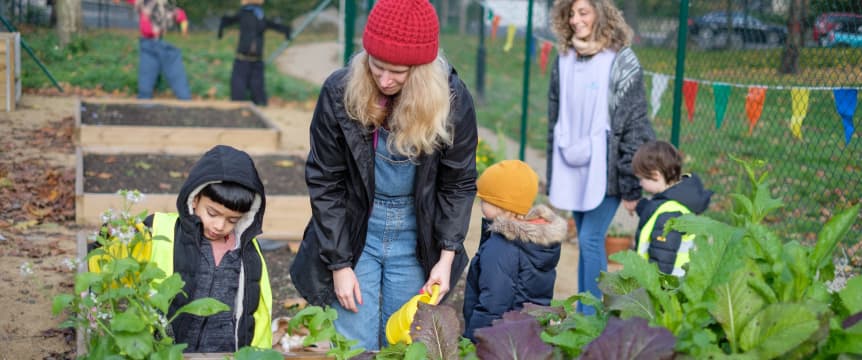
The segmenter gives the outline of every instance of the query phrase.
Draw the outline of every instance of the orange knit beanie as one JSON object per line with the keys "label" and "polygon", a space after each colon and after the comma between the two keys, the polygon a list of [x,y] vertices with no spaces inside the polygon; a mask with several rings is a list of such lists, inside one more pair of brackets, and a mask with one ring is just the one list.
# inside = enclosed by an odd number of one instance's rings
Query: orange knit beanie
{"label": "orange knit beanie", "polygon": [[396,65],[417,65],[431,63],[438,55],[439,29],[438,18],[434,8],[428,0],[379,0],[373,7],[369,15],[363,34],[363,47],[374,58]]}
{"label": "orange knit beanie", "polygon": [[538,176],[530,166],[521,160],[504,160],[493,165],[484,171],[477,181],[477,196],[482,200],[508,211],[521,215],[526,215],[532,206],[538,191]]}

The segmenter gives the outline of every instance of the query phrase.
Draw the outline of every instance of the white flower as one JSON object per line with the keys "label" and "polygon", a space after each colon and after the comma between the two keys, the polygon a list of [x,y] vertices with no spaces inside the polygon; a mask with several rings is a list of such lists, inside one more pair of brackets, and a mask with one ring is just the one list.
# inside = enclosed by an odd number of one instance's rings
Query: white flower
{"label": "white flower", "polygon": [[21,275],[24,276],[28,276],[33,274],[34,272],[32,265],[30,262],[24,262],[23,264],[19,266],[19,270]]}
{"label": "white flower", "polygon": [[77,269],[79,262],[80,261],[76,258],[64,258],[62,262],[62,263],[68,270],[73,271]]}
{"label": "white flower", "polygon": [[108,223],[115,218],[114,212],[112,208],[110,208],[103,212],[100,218],[102,224],[106,224]]}
{"label": "white flower", "polygon": [[117,194],[124,197],[126,201],[132,204],[136,204],[144,200],[144,195],[137,190],[120,190]]}

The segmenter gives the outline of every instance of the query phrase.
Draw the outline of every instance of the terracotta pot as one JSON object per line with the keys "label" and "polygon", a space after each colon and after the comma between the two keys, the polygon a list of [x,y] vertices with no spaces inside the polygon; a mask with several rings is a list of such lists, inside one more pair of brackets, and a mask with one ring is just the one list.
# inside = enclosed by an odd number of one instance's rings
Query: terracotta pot
{"label": "terracotta pot", "polygon": [[608,262],[612,264],[618,264],[617,262],[610,260],[610,256],[615,253],[629,249],[631,249],[633,245],[633,238],[630,236],[617,236],[607,235],[605,243],[606,253],[608,257]]}

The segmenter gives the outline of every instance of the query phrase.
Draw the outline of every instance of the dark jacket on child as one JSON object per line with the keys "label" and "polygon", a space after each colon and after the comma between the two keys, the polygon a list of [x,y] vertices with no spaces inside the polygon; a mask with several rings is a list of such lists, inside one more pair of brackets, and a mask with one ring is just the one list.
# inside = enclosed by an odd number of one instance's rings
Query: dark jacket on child
{"label": "dark jacket on child", "polygon": [[643,229],[648,221],[655,213],[661,205],[669,201],[676,201],[696,214],[701,214],[707,209],[713,192],[705,189],[699,177],[693,174],[685,174],[678,183],[655,195],[650,199],[643,199],[638,202],[636,209],[639,219],[638,229],[635,236],[636,243],[635,249],[639,248],[639,240],[643,230],[650,231],[649,239],[648,260],[656,263],[661,271],[668,274],[673,273],[678,253],[683,242],[683,235],[676,231],[670,231],[667,235],[663,235],[667,220],[681,216],[681,212],[675,211],[665,212],[658,215],[651,229]]}
{"label": "dark jacket on child", "polygon": [[545,205],[539,205],[531,209],[525,219],[512,219],[500,217],[491,221],[483,219],[480,245],[471,263],[466,281],[465,295],[463,313],[465,321],[465,332],[463,336],[475,341],[474,330],[492,325],[493,320],[500,319],[505,312],[522,308],[524,303],[532,303],[540,305],[549,305],[554,293],[557,266],[561,252],[561,243],[565,238],[567,230],[566,222]]}
{"label": "dark jacket on child", "polygon": [[[264,327],[270,332],[271,300],[270,286],[265,263],[255,237],[262,232],[263,217],[266,208],[264,187],[252,159],[246,154],[230,147],[220,145],[207,152],[190,171],[189,176],[180,190],[177,200],[178,217],[173,228],[173,272],[179,274],[184,282],[183,291],[171,303],[168,316],[173,316],[178,309],[194,300],[205,297],[212,297],[230,306],[231,311],[204,317],[183,313],[170,323],[176,342],[189,344],[184,352],[233,352],[244,346],[250,345],[271,347],[271,338],[257,331]],[[237,248],[226,253],[217,267],[214,263],[210,241],[204,238],[201,219],[193,212],[192,201],[207,184],[228,181],[243,185],[256,194],[251,210],[245,213],[236,225]],[[161,228],[153,222],[156,216],[151,215],[144,222],[148,227]],[[255,334],[267,341],[255,344]],[[255,324],[262,319],[264,324]]]}

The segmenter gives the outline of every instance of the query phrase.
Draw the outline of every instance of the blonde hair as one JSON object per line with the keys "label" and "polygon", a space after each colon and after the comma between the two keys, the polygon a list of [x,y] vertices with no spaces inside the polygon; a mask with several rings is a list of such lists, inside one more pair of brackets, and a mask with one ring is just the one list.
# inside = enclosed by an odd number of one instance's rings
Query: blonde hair
{"label": "blonde hair", "polygon": [[[399,94],[394,100],[387,127],[393,132],[387,145],[397,153],[414,159],[423,154],[431,154],[442,145],[452,145],[452,135],[448,125],[448,119],[450,107],[450,94],[448,82],[448,66],[441,58],[427,64],[411,66],[407,78]],[[381,95],[369,68],[367,52],[363,51],[354,56],[350,63],[344,98],[345,109],[349,116],[366,127],[376,128],[383,125],[387,117],[387,109],[379,104],[378,100]]]}
{"label": "blonde hair", "polygon": [[[625,21],[620,10],[614,6],[611,0],[585,0],[592,6],[596,13],[596,19],[594,23],[590,40],[598,42],[602,48],[609,48],[617,50],[630,45],[633,34],[633,30]],[[563,54],[572,48],[571,38],[575,34],[569,23],[572,4],[578,0],[555,0],[551,13],[551,23],[552,29],[558,40],[558,51]]]}

